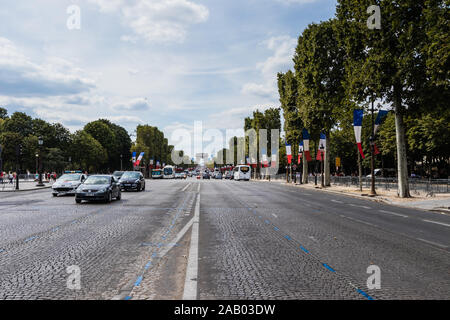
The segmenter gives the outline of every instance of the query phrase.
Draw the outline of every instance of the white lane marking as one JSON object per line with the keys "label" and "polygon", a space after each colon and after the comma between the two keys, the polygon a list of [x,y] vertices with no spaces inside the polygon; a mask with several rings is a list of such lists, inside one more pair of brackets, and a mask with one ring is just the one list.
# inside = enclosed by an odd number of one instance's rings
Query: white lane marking
{"label": "white lane marking", "polygon": [[[125,299],[126,296],[130,295],[132,291],[134,286],[135,280],[132,280],[130,283],[120,290],[120,294],[119,294],[115,296],[110,300],[121,300]],[[179,232],[176,237],[173,241],[173,243],[179,243],[181,239],[182,239],[193,224],[194,220],[194,218],[192,218]],[[167,246],[157,255],[158,259],[162,259],[174,246]]]}
{"label": "white lane marking", "polygon": [[199,181],[198,186],[197,192],[200,192],[201,183]]}
{"label": "white lane marking", "polygon": [[190,245],[188,262],[187,266],[185,282],[183,296],[183,300],[197,300],[198,266],[198,256],[199,234],[199,224],[200,202],[200,194],[198,194],[195,209],[195,213],[194,215],[192,229]]}
{"label": "white lane marking", "polygon": [[342,204],[344,202],[332,199],[331,201],[333,202]]}
{"label": "white lane marking", "polygon": [[369,207],[360,205],[350,204],[349,203],[350,206],[363,208],[366,209],[372,209]]}
{"label": "white lane marking", "polygon": [[407,217],[409,216],[401,214],[390,211],[383,210],[379,210],[379,212],[380,212],[392,215],[401,217],[405,218],[409,218]]}
{"label": "white lane marking", "polygon": [[319,241],[312,236],[307,237],[316,242],[317,242]]}
{"label": "white lane marking", "polygon": [[436,224],[448,227],[450,227],[450,224],[448,224],[436,221],[423,219],[422,221],[424,221],[430,223]]}
{"label": "white lane marking", "polygon": [[357,219],[346,216],[345,218],[346,218],[353,221],[361,223],[375,227],[377,227],[377,226],[371,223],[367,222]]}
{"label": "white lane marking", "polygon": [[272,216],[275,216],[273,217],[278,218],[278,216],[276,214],[272,214]]}
{"label": "white lane marking", "polygon": [[447,246],[434,242],[419,238],[416,238],[416,239],[426,243],[440,247],[445,249],[446,247],[447,249]]}
{"label": "white lane marking", "polygon": [[182,190],[182,192],[186,191],[191,184],[190,182],[189,184],[185,186]]}

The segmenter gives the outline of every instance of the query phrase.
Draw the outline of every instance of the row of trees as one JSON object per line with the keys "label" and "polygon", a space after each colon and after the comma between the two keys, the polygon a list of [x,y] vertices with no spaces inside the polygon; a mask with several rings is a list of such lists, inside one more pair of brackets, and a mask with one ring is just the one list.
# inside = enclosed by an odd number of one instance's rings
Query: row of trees
{"label": "row of trees", "polygon": [[[38,154],[42,162],[42,170],[60,172],[64,170],[86,170],[90,172],[111,172],[115,170],[132,168],[131,151],[145,152],[145,159],[154,159],[159,160],[163,163],[171,163],[171,153],[174,147],[169,145],[167,140],[158,128],[146,125],[137,127],[137,140],[133,143],[126,129],[105,119],[100,119],[86,124],[84,128],[73,133],[59,123],[52,124],[40,119],[32,117],[22,112],[16,112],[9,116],[6,109],[0,107],[0,144],[2,151],[0,157],[3,161],[3,170],[10,171],[15,171],[18,164],[21,169],[33,172],[38,170]],[[39,146],[38,141],[41,137],[44,145]]]}
{"label": "row of trees", "polygon": [[[356,157],[352,124],[352,113],[355,108],[369,110],[373,101],[393,110],[379,132],[379,144],[382,150],[382,155],[389,163],[392,159],[397,163],[400,197],[409,197],[408,170],[414,170],[415,163],[425,161],[430,164],[440,160],[447,168],[450,155],[448,121],[450,117],[448,106],[448,77],[449,49],[448,24],[449,2],[442,0],[406,0],[401,2],[386,0],[376,1],[381,9],[381,29],[370,30],[367,25],[368,16],[367,9],[374,1],[339,0],[335,19],[308,26],[299,37],[294,57],[294,70],[278,74],[279,95],[285,123],[286,140],[294,146],[293,153],[301,139],[301,129],[307,128],[313,138],[318,139],[320,131],[328,136],[325,157],[325,181],[328,186],[330,182],[330,161],[333,156],[340,156],[346,166],[353,169]],[[365,119],[365,150],[369,151],[370,122]],[[307,162],[303,160],[305,173],[307,171]]]}

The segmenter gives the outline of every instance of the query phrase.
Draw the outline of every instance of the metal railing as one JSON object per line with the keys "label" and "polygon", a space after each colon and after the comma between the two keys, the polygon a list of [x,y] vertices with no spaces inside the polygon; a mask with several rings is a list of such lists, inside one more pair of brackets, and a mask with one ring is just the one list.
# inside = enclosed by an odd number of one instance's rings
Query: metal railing
{"label": "metal railing", "polygon": [[[409,179],[409,188],[411,193],[415,194],[426,193],[427,195],[431,195],[439,193],[450,193],[450,179],[435,179],[431,180],[421,179]],[[375,178],[375,188],[386,190],[386,191],[395,190],[398,188],[398,182],[397,178]],[[354,186],[359,186],[359,177],[339,177],[331,176],[331,184],[349,187]],[[371,184],[371,178],[367,177],[362,177],[362,184],[364,188],[370,188]]]}

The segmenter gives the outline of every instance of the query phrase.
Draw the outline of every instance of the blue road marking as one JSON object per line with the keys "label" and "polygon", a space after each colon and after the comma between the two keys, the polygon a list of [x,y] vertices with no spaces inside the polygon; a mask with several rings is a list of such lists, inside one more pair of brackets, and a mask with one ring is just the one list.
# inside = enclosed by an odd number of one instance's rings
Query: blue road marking
{"label": "blue road marking", "polygon": [[143,279],[143,276],[139,276],[136,281],[134,285],[135,286],[139,286]]}
{"label": "blue road marking", "polygon": [[279,228],[275,227],[274,228],[275,231],[279,231]]}
{"label": "blue road marking", "polygon": [[60,229],[58,228],[60,227],[55,227],[57,228],[52,229],[52,232],[54,232]]}
{"label": "blue road marking", "polygon": [[323,266],[332,272],[337,272],[335,270],[325,263],[322,263]]}
{"label": "blue road marking", "polygon": [[25,242],[28,242],[33,240],[39,237],[35,236],[32,236],[34,237],[31,237],[25,240]]}
{"label": "blue road marking", "polygon": [[357,289],[358,294],[359,293],[369,300],[374,300],[374,298],[373,298],[365,292],[360,289]]}
{"label": "blue road marking", "polygon": [[309,251],[305,248],[302,246],[300,246],[300,249],[304,251],[305,253],[309,253]]}
{"label": "blue road marking", "polygon": [[286,234],[285,239],[290,240],[292,239],[287,235]]}
{"label": "blue road marking", "polygon": [[150,260],[146,265],[145,268],[147,271],[149,269],[152,263]]}
{"label": "blue road marking", "polygon": [[4,252],[5,250],[4,249],[0,249],[0,253]]}
{"label": "blue road marking", "polygon": [[131,296],[127,296],[123,299],[126,300],[130,300],[133,298]]}
{"label": "blue road marking", "polygon": [[267,224],[270,224],[270,221],[269,220],[265,220],[266,225]]}

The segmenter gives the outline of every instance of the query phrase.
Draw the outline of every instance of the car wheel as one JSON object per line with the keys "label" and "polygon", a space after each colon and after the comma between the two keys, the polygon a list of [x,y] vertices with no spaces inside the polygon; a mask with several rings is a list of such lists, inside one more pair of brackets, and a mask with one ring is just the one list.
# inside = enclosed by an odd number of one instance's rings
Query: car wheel
{"label": "car wheel", "polygon": [[145,183],[142,189],[142,191],[145,191]]}
{"label": "car wheel", "polygon": [[57,197],[57,194],[53,193],[53,195],[52,193],[53,197]]}
{"label": "car wheel", "polygon": [[79,204],[83,201],[80,199],[75,199],[76,203]]}
{"label": "car wheel", "polygon": [[106,202],[109,203],[113,202],[112,201],[112,193],[110,192],[109,191]]}
{"label": "car wheel", "polygon": [[116,199],[116,200],[120,201],[121,199],[121,192],[119,191],[117,196]]}

